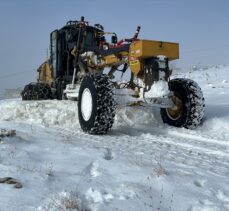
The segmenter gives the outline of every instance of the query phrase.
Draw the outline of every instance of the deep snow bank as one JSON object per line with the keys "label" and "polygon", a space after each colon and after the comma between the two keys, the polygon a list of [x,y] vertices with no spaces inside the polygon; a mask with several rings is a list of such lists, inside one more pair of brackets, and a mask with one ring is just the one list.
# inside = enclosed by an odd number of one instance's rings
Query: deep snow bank
{"label": "deep snow bank", "polygon": [[78,119],[77,111],[77,107],[75,102],[67,101],[23,101],[23,102],[19,99],[15,100],[8,100],[0,102],[0,109],[2,114],[0,120],[11,121],[20,121],[28,123],[32,123],[37,124],[48,127],[53,126],[60,126],[72,128],[77,128],[79,127],[77,119]]}
{"label": "deep snow bank", "polygon": [[[0,120],[7,121],[19,121],[26,122],[32,124],[38,124],[42,126],[49,127],[59,127],[67,129],[79,129],[80,127],[78,120],[78,113],[77,102],[71,101],[59,101],[55,100],[41,101],[22,101],[19,99],[15,100],[10,100],[0,101],[0,109],[1,113]],[[152,108],[137,108],[130,107],[126,108],[118,108],[116,112],[116,116],[115,123],[114,127],[128,126],[132,126],[136,124],[149,124],[157,121],[154,116]]]}
{"label": "deep snow bank", "polygon": [[218,66],[214,66],[207,69],[199,69],[185,73],[178,73],[172,77],[182,77],[189,78],[197,82],[198,82],[202,89],[206,91],[207,90],[211,91],[211,89],[215,89],[219,88],[220,90],[225,88],[229,88],[229,66],[221,65],[216,65]]}

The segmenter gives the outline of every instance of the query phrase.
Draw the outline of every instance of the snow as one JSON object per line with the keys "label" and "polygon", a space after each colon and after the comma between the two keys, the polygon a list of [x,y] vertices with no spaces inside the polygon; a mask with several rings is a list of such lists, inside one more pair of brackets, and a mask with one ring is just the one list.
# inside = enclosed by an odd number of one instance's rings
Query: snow
{"label": "snow", "polygon": [[160,80],[158,81],[153,83],[152,87],[151,88],[148,92],[145,93],[145,97],[148,98],[154,98],[168,96],[170,92],[168,88],[168,83],[166,81]]}
{"label": "snow", "polygon": [[162,123],[158,109],[144,108],[118,108],[114,126],[109,134],[102,136],[95,136],[83,133],[78,122],[77,103],[72,101],[22,101],[18,99],[0,100],[0,124],[1,132],[16,130],[16,136],[0,137],[0,177],[13,177],[24,186],[20,189],[16,189],[10,184],[0,183],[0,211],[49,210],[137,210],[144,210],[209,211],[229,211],[229,79],[229,66],[218,66],[177,76],[191,78],[198,82],[202,89],[206,100],[206,113],[203,124],[193,131],[182,128],[175,128]]}

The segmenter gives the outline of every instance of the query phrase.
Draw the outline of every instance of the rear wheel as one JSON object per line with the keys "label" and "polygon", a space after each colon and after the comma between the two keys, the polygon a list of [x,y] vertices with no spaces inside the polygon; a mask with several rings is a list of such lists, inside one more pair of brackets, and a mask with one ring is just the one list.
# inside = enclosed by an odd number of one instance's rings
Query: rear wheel
{"label": "rear wheel", "polygon": [[82,130],[91,134],[106,134],[111,128],[114,122],[115,112],[115,103],[112,90],[112,85],[106,75],[88,75],[83,78],[80,88],[79,93],[78,108],[78,112],[79,120]]}
{"label": "rear wheel", "polygon": [[205,108],[203,94],[200,88],[197,83],[189,79],[180,78],[178,79],[174,79],[169,82],[169,85],[170,89],[174,94],[172,98],[173,102],[174,102],[175,106],[171,108],[161,108],[161,115],[163,122],[173,126],[180,127],[191,128],[189,129],[195,128],[201,123],[204,115],[204,106]]}
{"label": "rear wheel", "polygon": [[23,91],[21,92],[22,100],[45,100],[50,99],[52,98],[52,94],[50,86],[46,84],[40,83],[31,83],[25,86]]}

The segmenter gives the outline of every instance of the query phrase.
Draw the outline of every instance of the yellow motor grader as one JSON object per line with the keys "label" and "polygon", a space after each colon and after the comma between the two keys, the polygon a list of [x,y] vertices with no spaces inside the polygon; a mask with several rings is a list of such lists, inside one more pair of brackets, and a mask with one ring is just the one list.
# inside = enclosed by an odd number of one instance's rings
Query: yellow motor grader
{"label": "yellow motor grader", "polygon": [[[197,83],[189,79],[181,78],[170,80],[172,72],[169,66],[169,62],[179,58],[179,43],[139,39],[140,26],[138,26],[133,38],[118,40],[116,33],[105,32],[103,26],[99,24],[91,26],[82,16],[80,21],[68,21],[66,25],[59,30],[54,30],[50,35],[50,58],[38,68],[39,77],[37,83],[31,83],[25,86],[21,94],[23,100],[67,99],[78,101],[78,117],[82,130],[91,134],[105,134],[110,130],[114,121],[116,106],[155,106],[160,107],[163,122],[177,127],[194,128],[200,124],[203,118],[204,112],[204,100],[202,92]],[[114,77],[117,71],[124,73],[130,70],[130,77],[128,81],[116,81]],[[108,36],[112,39],[109,43],[107,40]]]}

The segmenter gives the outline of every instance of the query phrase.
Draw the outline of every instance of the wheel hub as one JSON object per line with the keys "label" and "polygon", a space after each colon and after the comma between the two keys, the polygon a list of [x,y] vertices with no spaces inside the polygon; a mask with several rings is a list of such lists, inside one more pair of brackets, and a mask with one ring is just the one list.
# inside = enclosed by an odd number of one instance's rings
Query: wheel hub
{"label": "wheel hub", "polygon": [[85,88],[82,94],[81,104],[81,108],[82,116],[85,121],[88,121],[90,119],[92,112],[93,105],[91,92],[90,91],[87,87],[86,90]]}
{"label": "wheel hub", "polygon": [[181,99],[178,95],[174,93],[174,95],[172,97],[172,101],[173,101],[175,106],[174,106],[171,108],[167,108],[166,111],[168,115],[171,119],[176,120],[180,118],[183,112],[183,103]]}

